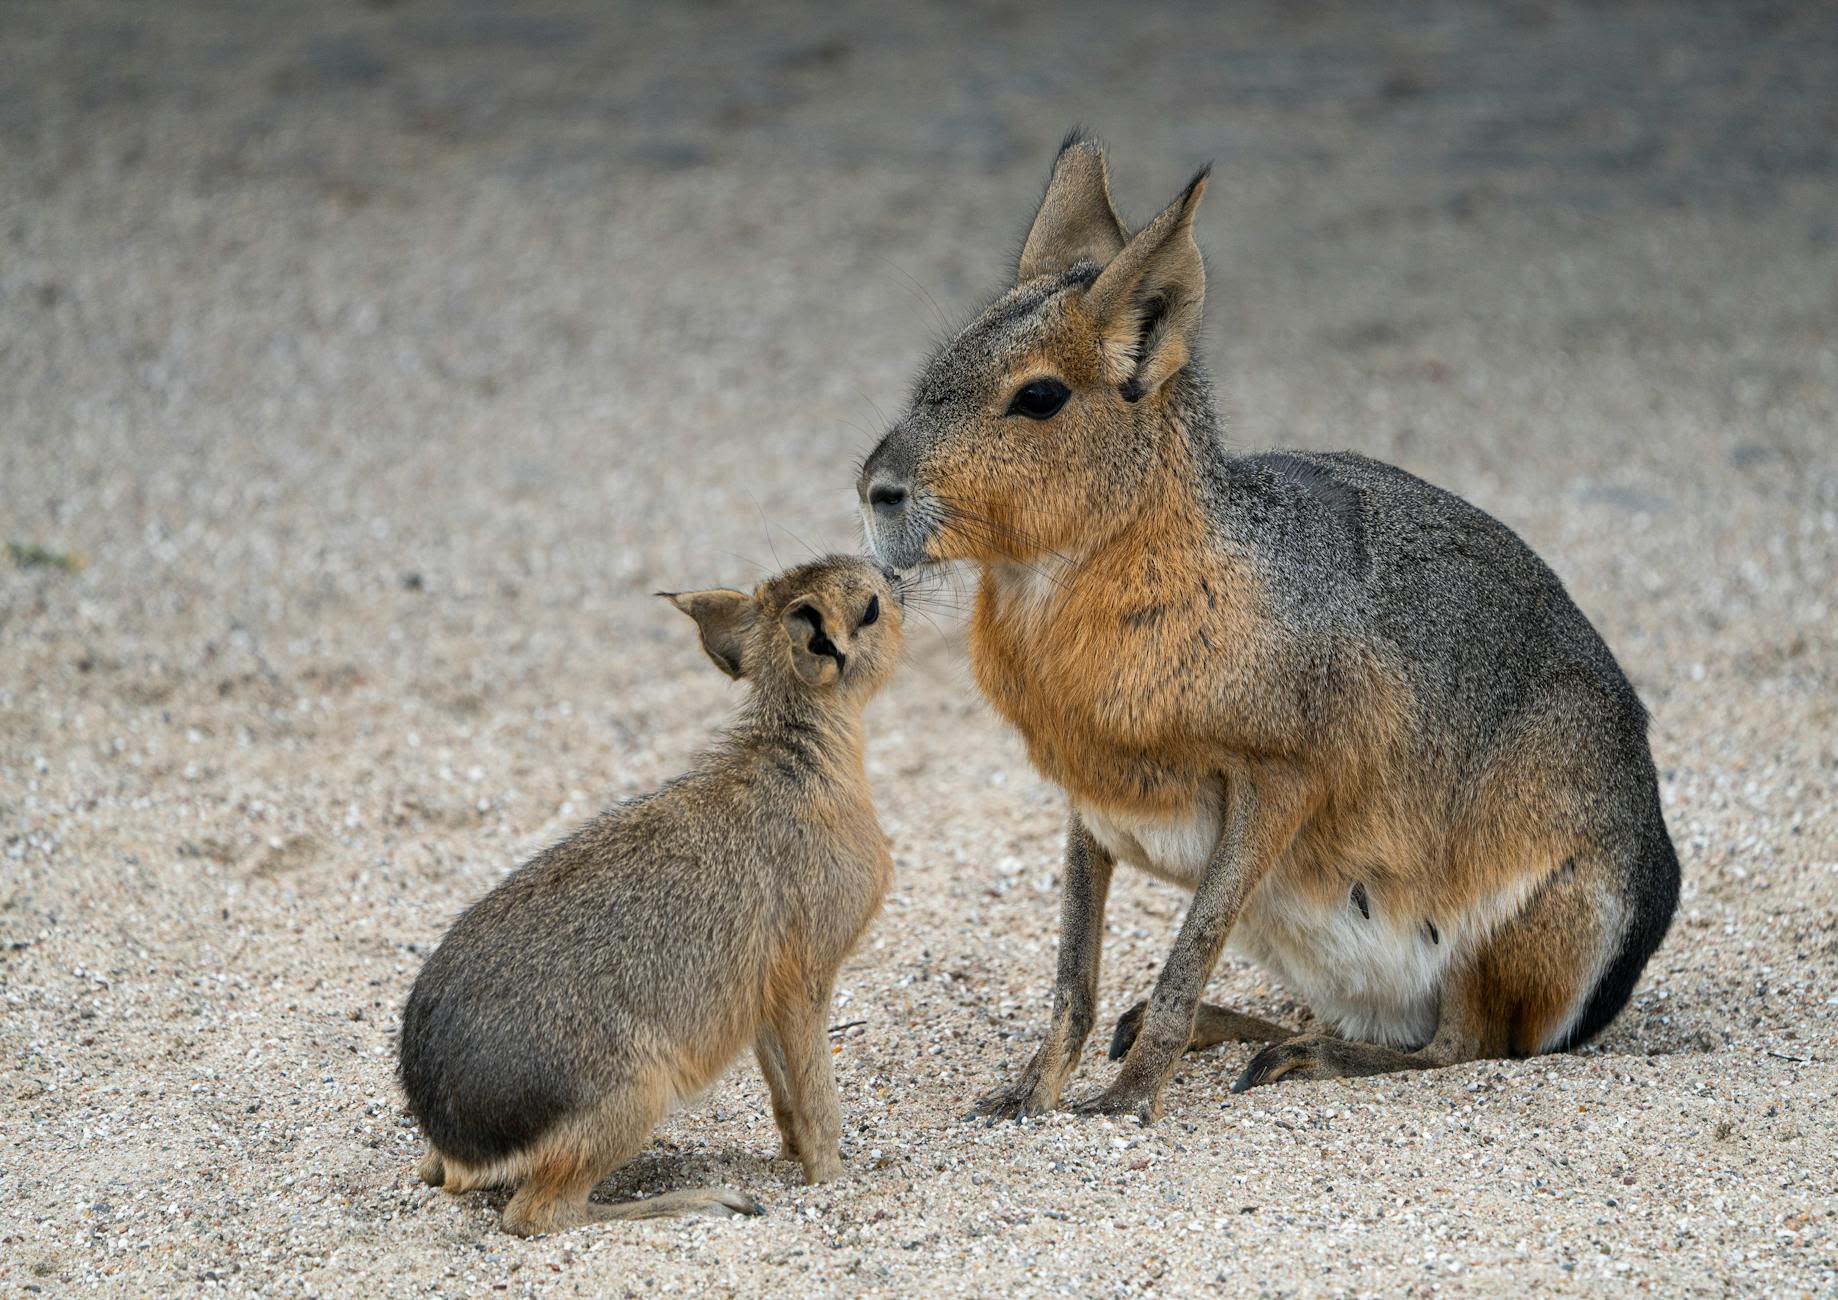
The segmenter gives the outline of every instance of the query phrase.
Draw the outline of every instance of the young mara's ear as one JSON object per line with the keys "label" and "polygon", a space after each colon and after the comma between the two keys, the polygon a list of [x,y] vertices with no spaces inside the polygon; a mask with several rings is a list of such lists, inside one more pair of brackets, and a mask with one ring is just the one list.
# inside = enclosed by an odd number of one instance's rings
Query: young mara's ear
{"label": "young mara's ear", "polygon": [[1085,259],[1105,265],[1124,247],[1126,232],[1111,203],[1105,159],[1100,147],[1075,133],[1068,136],[1056,160],[1053,173],[1017,264],[1017,283],[1045,274],[1056,274]]}
{"label": "young mara's ear", "polygon": [[1085,295],[1085,302],[1097,320],[1110,379],[1120,385],[1126,400],[1134,401],[1157,389],[1191,359],[1201,324],[1205,280],[1201,255],[1191,229],[1211,169],[1203,169],[1174,202],[1137,234],[1105,268]]}
{"label": "young mara's ear", "polygon": [[781,618],[781,624],[789,640],[794,668],[800,678],[810,686],[825,686],[838,680],[846,663],[846,655],[830,636],[841,627],[815,598],[806,597],[789,602]]}
{"label": "young mara's ear", "polygon": [[713,662],[731,678],[740,679],[744,674],[742,650],[746,636],[756,621],[758,607],[751,596],[727,588],[681,593],[657,592],[697,622],[703,648]]}

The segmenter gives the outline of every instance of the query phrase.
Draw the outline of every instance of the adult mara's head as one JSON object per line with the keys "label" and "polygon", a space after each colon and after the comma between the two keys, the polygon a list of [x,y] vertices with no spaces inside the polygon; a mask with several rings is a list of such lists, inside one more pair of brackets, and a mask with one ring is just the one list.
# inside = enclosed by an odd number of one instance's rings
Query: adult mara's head
{"label": "adult mara's head", "polygon": [[1104,156],[1098,143],[1075,134],[1063,144],[1016,268],[1016,281],[941,349],[921,373],[906,411],[869,457],[857,483],[870,546],[880,561],[900,568],[960,558],[986,564],[1025,563],[1089,548],[1102,537],[1104,521],[1128,517],[1136,497],[1156,481],[1157,457],[1179,452],[1178,440],[1197,423],[1210,424],[1207,388],[1193,360],[1202,318],[1205,271],[1191,229],[1208,177],[1202,170],[1159,215],[1131,236],[1112,206]]}

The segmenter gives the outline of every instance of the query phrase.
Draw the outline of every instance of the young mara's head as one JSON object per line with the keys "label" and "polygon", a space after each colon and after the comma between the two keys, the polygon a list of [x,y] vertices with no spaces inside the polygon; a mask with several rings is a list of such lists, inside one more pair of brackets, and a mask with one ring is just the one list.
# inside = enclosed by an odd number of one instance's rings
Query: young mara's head
{"label": "young mara's head", "polygon": [[660,594],[697,622],[703,650],[729,677],[747,679],[760,691],[791,691],[862,703],[894,672],[902,650],[903,591],[897,574],[870,560],[852,556],[829,556],[782,573],[759,584],[751,594],[729,589]]}
{"label": "young mara's head", "polygon": [[921,374],[904,415],[870,455],[857,484],[870,547],[881,561],[903,569],[931,560],[1020,561],[1075,548],[1096,521],[1126,506],[1147,481],[1167,425],[1165,408],[1191,365],[1201,321],[1205,274],[1191,226],[1207,180],[1203,170],[1157,218],[1131,236],[1112,207],[1104,157],[1097,143],[1075,136],[1064,144],[1017,265],[1016,282],[943,347]]}

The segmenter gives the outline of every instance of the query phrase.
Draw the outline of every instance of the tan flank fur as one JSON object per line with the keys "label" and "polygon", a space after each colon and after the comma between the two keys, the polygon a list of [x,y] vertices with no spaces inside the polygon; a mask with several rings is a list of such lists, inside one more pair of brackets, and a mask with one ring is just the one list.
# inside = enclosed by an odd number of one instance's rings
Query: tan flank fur
{"label": "tan flank fur", "polygon": [[401,1072],[406,1094],[430,1144],[421,1177],[454,1193],[496,1185],[516,1189],[502,1215],[506,1229],[525,1236],[596,1221],[688,1213],[758,1213],[752,1197],[725,1189],[694,1189],[616,1205],[590,1201],[593,1187],[634,1155],[663,1116],[710,1086],[750,1046],[768,1084],[786,1158],[813,1184],[841,1174],[841,1114],[827,1034],[835,973],[878,912],[893,870],[864,774],[862,708],[895,669],[902,649],[901,603],[891,574],[861,559],[832,557],[771,578],[750,594],[725,589],[667,595],[696,622],[709,659],[752,689],[732,728],[684,775],[653,794],[617,806],[526,864],[460,917],[419,975],[403,1016]]}
{"label": "tan flank fur", "polygon": [[[1557,1049],[1593,1035],[1618,1011],[1673,912],[1678,878],[1645,738],[1645,712],[1606,648],[1547,567],[1504,527],[1469,504],[1400,471],[1353,454],[1232,453],[1218,435],[1208,385],[1195,360],[1206,280],[1192,226],[1208,181],[1204,173],[1133,236],[1115,214],[1098,146],[1075,137],[1062,149],[1010,289],[943,347],[918,380],[910,408],[867,461],[859,486],[872,549],[894,566],[965,559],[980,573],[969,650],[980,690],[1021,735],[1037,768],[1067,791],[1071,811],[1055,1009],[1045,1043],[1015,1081],[982,1099],[984,1114],[1021,1117],[1055,1107],[1092,1025],[1106,889],[1119,859],[1193,891],[1193,903],[1151,997],[1124,1017],[1112,1042],[1122,1072],[1087,1108],[1153,1118],[1180,1051],[1229,1039],[1268,1042],[1238,1084],[1362,1074]],[[1298,1034],[1199,1000],[1228,938],[1302,996],[1333,1033]]]}

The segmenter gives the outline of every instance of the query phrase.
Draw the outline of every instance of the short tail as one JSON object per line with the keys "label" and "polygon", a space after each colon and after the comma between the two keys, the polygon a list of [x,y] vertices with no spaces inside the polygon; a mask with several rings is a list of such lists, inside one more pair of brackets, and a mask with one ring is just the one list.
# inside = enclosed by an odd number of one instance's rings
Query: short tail
{"label": "short tail", "polygon": [[1605,1028],[1625,1006],[1650,957],[1667,935],[1676,909],[1680,884],[1680,870],[1675,850],[1654,795],[1654,806],[1638,844],[1629,879],[1632,913],[1619,950],[1605,968],[1584,1009],[1568,1035],[1550,1050],[1567,1050],[1587,1042]]}

